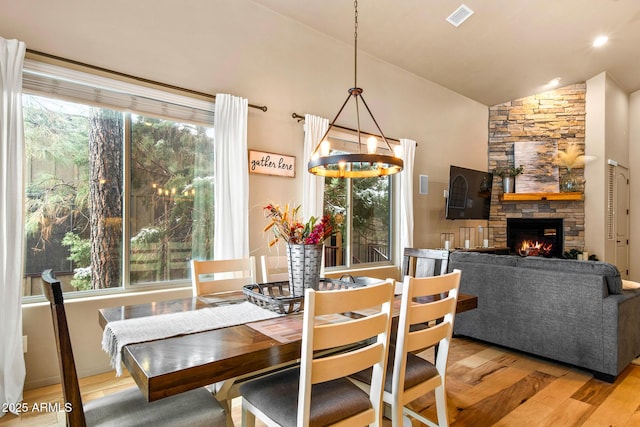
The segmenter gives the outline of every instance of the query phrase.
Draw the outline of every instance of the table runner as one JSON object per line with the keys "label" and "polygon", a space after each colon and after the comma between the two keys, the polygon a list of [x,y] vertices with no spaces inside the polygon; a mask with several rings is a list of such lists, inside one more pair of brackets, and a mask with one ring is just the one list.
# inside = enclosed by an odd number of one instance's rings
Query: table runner
{"label": "table runner", "polygon": [[103,350],[109,354],[111,359],[111,365],[116,371],[117,377],[122,374],[121,360],[122,356],[122,349],[126,344],[138,343],[222,328],[281,316],[280,314],[261,308],[250,302],[246,301],[238,304],[231,304],[205,308],[193,311],[166,314],[109,322],[104,329],[102,343]]}

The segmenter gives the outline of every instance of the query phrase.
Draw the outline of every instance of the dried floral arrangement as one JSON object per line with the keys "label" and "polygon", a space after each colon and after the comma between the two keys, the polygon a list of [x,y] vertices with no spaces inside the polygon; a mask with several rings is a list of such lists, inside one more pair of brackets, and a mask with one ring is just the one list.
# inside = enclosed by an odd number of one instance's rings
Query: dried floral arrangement
{"label": "dried floral arrangement", "polygon": [[269,204],[263,208],[264,214],[270,221],[263,231],[265,232],[272,228],[275,238],[268,243],[270,247],[274,245],[282,239],[288,244],[300,244],[315,245],[322,244],[329,237],[335,234],[336,230],[334,219],[330,215],[325,215],[319,220],[315,217],[311,217],[306,223],[297,217],[300,206],[291,209],[288,204],[282,209],[277,205]]}
{"label": "dried floral arrangement", "polygon": [[573,169],[584,167],[586,159],[585,155],[583,155],[580,149],[575,142],[570,142],[567,146],[566,150],[564,151],[559,150],[558,153],[557,162],[558,166],[566,167],[569,172]]}

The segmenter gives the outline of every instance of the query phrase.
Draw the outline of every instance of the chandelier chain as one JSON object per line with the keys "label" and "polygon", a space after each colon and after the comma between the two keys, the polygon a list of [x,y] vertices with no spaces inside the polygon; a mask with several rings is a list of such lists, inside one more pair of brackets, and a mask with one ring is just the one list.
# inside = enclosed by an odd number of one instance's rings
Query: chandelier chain
{"label": "chandelier chain", "polygon": [[358,35],[357,37],[358,27],[358,1],[354,0],[354,7],[355,11],[354,16],[354,88],[357,88],[357,43]]}

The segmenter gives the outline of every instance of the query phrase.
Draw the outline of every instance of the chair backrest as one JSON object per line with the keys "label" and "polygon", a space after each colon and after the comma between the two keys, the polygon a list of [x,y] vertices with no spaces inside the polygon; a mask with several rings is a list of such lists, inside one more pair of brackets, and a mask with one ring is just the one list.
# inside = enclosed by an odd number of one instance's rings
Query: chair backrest
{"label": "chair backrest", "polygon": [[404,250],[401,274],[401,278],[406,276],[419,277],[427,277],[440,275],[447,272],[449,256],[449,250],[406,248]]}
{"label": "chair backrest", "polygon": [[287,256],[266,256],[262,255],[261,260],[262,280],[266,283],[270,282],[289,281]]}
{"label": "chair backrest", "polygon": [[[441,275],[421,278],[405,277],[405,285],[402,296],[395,353],[395,363],[393,372],[392,395],[402,406],[438,386],[433,382],[444,383],[449,350],[453,328],[461,273],[459,269],[452,272]],[[405,374],[407,353],[438,346],[434,363],[439,375],[430,380],[405,390]],[[429,324],[428,328],[411,328],[412,325]]]}
{"label": "chair backrest", "polygon": [[[393,280],[387,280],[381,284],[344,290],[318,291],[307,289],[305,294],[299,394],[297,419],[299,425],[308,425],[312,385],[323,382],[345,377],[365,369],[373,367],[372,383],[369,393],[371,408],[354,419],[347,420],[348,425],[382,425],[382,395],[389,340],[389,333],[392,315],[393,289]],[[364,316],[357,318],[345,316],[344,321],[326,320],[328,316],[352,312]],[[333,349],[342,350],[330,356],[319,356],[317,352],[326,353]]]}
{"label": "chair backrest", "polygon": [[71,405],[72,410],[66,413],[67,425],[76,426],[85,426],[86,424],[82,401],[69,332],[60,281],[55,278],[50,269],[44,271],[41,276],[43,293],[50,304],[52,315],[55,338],[57,347],[64,401]]}
{"label": "chair backrest", "polygon": [[242,290],[242,286],[256,282],[256,274],[255,257],[251,256],[246,258],[219,260],[200,261],[196,260],[191,260],[191,272],[193,295],[197,296],[216,293]]}

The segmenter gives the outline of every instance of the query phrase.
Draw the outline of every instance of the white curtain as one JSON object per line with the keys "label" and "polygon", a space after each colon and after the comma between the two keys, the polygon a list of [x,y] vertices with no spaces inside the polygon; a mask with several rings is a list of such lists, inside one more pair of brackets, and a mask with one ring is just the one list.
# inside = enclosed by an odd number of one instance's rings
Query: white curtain
{"label": "white curtain", "polygon": [[416,145],[416,141],[408,139],[400,139],[404,154],[404,166],[403,170],[400,174],[400,246],[399,248],[401,255],[404,248],[409,248],[413,247],[414,222],[413,209],[413,187],[414,161]]}
{"label": "white curtain", "polygon": [[[0,88],[2,95],[0,106],[0,400],[4,408],[16,408],[16,404],[21,402],[25,376],[25,367],[22,343],[22,325],[21,294],[23,270],[23,206],[24,182],[23,178],[24,164],[23,121],[22,110],[22,69],[26,47],[24,43],[16,40],[6,40],[0,37]],[[0,411],[0,418],[4,415],[6,411]]]}
{"label": "white curtain", "polygon": [[228,259],[249,257],[248,220],[249,216],[248,203],[248,173],[247,128],[248,100],[226,94],[216,94],[215,106],[214,130],[215,134],[215,191],[214,204],[215,208],[214,235],[214,259]]}
{"label": "white curtain", "polygon": [[308,172],[307,164],[310,158],[312,152],[328,128],[329,124],[329,120],[324,118],[308,114],[306,114],[304,127],[305,131],[303,155],[303,186],[302,209],[302,218],[306,221],[312,216],[319,218],[323,215],[323,211],[324,177],[319,177]]}

